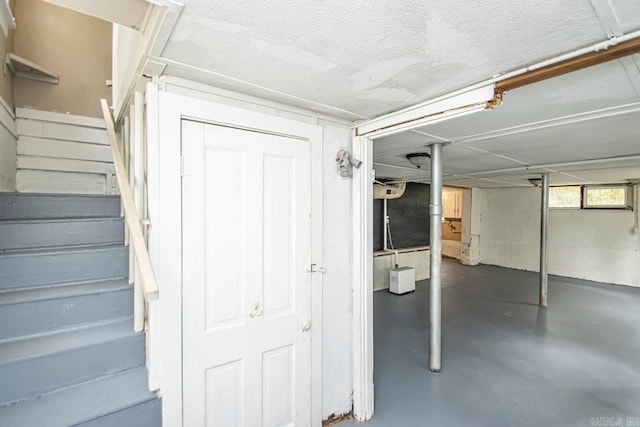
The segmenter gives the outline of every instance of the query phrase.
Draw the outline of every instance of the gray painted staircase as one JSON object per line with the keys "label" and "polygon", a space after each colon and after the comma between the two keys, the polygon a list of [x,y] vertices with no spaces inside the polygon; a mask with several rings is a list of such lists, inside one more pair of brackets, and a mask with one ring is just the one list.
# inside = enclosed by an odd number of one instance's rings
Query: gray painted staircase
{"label": "gray painted staircase", "polygon": [[128,282],[128,250],[123,244],[124,225],[120,216],[120,201],[118,196],[90,196],[0,193],[0,426],[32,427],[41,426],[161,426],[161,399],[148,390],[145,362],[145,335],[133,331],[133,291]]}

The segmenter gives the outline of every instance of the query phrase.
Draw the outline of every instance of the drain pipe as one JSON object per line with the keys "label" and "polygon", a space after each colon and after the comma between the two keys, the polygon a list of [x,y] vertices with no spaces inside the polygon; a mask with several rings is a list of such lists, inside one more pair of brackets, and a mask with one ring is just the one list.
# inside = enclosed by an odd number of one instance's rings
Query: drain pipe
{"label": "drain pipe", "polygon": [[548,173],[543,173],[541,181],[541,217],[540,240],[540,266],[539,289],[539,305],[542,307],[547,307],[548,293],[547,251],[547,239],[548,217],[548,198],[549,190]]}
{"label": "drain pipe", "polygon": [[442,143],[433,143],[431,147],[431,174],[430,197],[430,287],[429,291],[430,305],[430,339],[429,370],[437,374],[441,369],[441,293],[442,231],[441,227],[442,217],[442,179],[443,175],[442,160]]}

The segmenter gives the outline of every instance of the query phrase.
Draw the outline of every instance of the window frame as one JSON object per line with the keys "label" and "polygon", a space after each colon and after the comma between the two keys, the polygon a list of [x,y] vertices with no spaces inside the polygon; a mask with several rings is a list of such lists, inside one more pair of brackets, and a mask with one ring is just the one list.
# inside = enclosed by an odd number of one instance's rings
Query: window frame
{"label": "window frame", "polygon": [[579,201],[579,206],[570,206],[566,207],[558,206],[559,207],[551,206],[549,204],[549,209],[560,210],[578,210],[583,209],[583,190],[582,185],[556,185],[554,186],[550,186],[549,189],[556,187],[574,187],[578,188],[579,196],[580,200]]}
{"label": "window frame", "polygon": [[[582,185],[581,198],[581,203],[582,209],[603,209],[626,210],[632,209],[633,195],[630,190],[630,186],[626,184],[597,184],[593,185]],[[593,205],[587,204],[587,192],[591,189],[624,189],[624,203],[619,205]]]}

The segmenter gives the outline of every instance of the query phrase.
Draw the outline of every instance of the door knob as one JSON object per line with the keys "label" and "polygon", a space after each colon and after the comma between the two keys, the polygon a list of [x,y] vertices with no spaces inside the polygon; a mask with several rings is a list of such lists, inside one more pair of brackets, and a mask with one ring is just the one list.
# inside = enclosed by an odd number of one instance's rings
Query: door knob
{"label": "door knob", "polygon": [[302,322],[301,327],[302,331],[307,332],[305,331],[309,331],[311,327],[311,322],[308,320],[306,320]]}
{"label": "door knob", "polygon": [[253,318],[262,316],[263,313],[261,307],[260,309],[260,304],[261,303],[257,302],[250,313],[250,317]]}

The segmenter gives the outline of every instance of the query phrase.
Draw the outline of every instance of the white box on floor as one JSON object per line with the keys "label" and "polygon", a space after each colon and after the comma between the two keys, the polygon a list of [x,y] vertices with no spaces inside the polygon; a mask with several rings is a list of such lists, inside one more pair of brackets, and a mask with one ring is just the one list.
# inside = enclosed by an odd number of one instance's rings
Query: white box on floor
{"label": "white box on floor", "polygon": [[389,272],[389,279],[390,285],[389,292],[396,294],[403,294],[415,291],[415,269],[410,267],[398,267],[400,268],[391,269]]}

